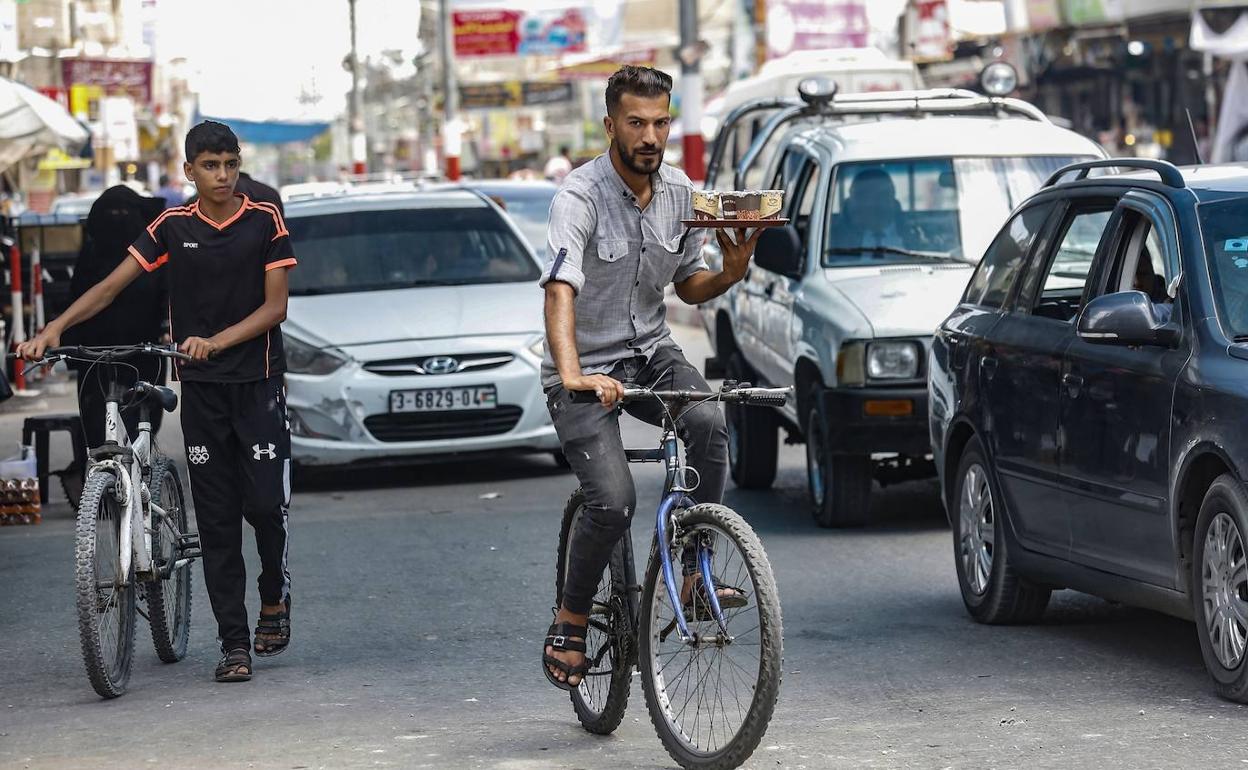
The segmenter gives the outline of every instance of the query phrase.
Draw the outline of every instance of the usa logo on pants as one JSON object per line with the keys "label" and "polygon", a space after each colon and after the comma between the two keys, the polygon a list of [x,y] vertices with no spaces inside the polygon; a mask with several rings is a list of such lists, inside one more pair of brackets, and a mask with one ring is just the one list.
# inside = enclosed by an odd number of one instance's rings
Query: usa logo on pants
{"label": "usa logo on pants", "polygon": [[189,446],[187,449],[187,456],[190,463],[196,465],[201,465],[207,463],[210,458],[209,452],[206,446],[200,445],[198,446]]}

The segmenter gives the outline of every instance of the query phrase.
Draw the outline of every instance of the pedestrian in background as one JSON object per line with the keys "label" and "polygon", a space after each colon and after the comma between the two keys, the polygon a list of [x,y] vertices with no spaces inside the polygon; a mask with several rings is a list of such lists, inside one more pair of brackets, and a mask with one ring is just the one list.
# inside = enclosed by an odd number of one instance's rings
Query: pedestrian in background
{"label": "pedestrian in background", "polygon": [[172,184],[170,177],[166,174],[162,174],[159,179],[159,188],[157,192],[157,198],[163,198],[165,208],[171,208],[183,205],[185,201],[185,197],[181,185]]}
{"label": "pedestrian in background", "polygon": [[547,180],[557,184],[561,184],[566,176],[571,172],[573,167],[570,156],[570,150],[568,146],[564,145],[559,148],[559,154],[549,159],[544,168],[544,175]]}

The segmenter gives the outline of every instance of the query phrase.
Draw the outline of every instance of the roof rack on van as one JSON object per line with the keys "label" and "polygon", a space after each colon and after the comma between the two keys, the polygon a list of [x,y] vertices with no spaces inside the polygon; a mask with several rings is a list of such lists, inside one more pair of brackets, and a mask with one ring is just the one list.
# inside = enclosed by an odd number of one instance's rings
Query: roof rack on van
{"label": "roof rack on van", "polygon": [[[803,98],[775,98],[758,100],[741,105],[725,117],[713,148],[708,169],[716,175],[729,138],[736,140],[736,128],[742,119],[752,113],[769,110],[775,111],[760,130],[734,170],[734,185],[740,186],[745,174],[763,152],[771,138],[784,124],[805,117],[830,117],[904,115],[913,117],[978,113],[1010,114],[1039,122],[1049,122],[1048,118],[1036,107],[1020,100],[985,96],[969,90],[953,88],[866,93],[835,96],[835,85],[828,82],[832,92],[817,93],[818,83],[804,80],[799,89]],[[811,94],[800,90],[809,83],[814,87]]]}
{"label": "roof rack on van", "polygon": [[1067,174],[1077,172],[1077,176],[1071,181],[1079,181],[1087,178],[1091,170],[1098,168],[1126,168],[1150,170],[1158,173],[1162,183],[1172,188],[1185,188],[1186,184],[1181,172],[1176,166],[1166,161],[1146,158],[1115,158],[1074,163],[1063,167],[1054,172],[1044,184],[1045,188],[1055,185]]}

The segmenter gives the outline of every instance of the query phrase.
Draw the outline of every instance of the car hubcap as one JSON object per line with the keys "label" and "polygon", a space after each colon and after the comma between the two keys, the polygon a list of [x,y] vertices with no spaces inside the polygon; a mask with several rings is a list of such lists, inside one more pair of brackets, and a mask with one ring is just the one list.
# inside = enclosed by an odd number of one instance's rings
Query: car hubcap
{"label": "car hubcap", "polygon": [[986,472],[980,464],[974,464],[968,469],[961,488],[961,497],[959,505],[960,527],[960,553],[966,581],[973,594],[982,595],[986,590],[991,572],[995,545],[995,520],[992,496]]}
{"label": "car hubcap", "polygon": [[1248,635],[1248,571],[1246,567],[1243,541],[1237,525],[1228,513],[1222,512],[1215,517],[1206,536],[1202,569],[1202,583],[1204,614],[1210,642],[1221,664],[1228,669],[1236,668],[1243,659]]}

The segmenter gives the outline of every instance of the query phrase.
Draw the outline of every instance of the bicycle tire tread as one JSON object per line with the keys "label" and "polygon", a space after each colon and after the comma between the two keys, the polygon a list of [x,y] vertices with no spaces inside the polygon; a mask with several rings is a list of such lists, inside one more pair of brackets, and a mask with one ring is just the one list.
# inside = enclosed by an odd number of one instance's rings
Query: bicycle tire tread
{"label": "bicycle tire tread", "polygon": [[[186,567],[186,592],[185,601],[186,621],[179,639],[174,639],[174,629],[168,628],[165,622],[165,580],[155,580],[148,585],[146,593],[150,628],[153,642],[158,658],[164,663],[174,663],[183,659],[187,651],[193,592],[193,571]],[[161,495],[165,472],[170,470],[176,477],[179,472],[177,465],[168,457],[160,457],[153,465],[151,476],[150,498],[154,501],[163,499]],[[185,530],[189,524],[180,479],[174,483],[174,487],[180,499],[180,521],[176,524]],[[153,527],[153,552],[156,545],[160,527]]]}
{"label": "bicycle tire tread", "polygon": [[644,653],[640,657],[643,690],[650,719],[666,751],[682,768],[702,770],[730,770],[741,766],[756,750],[769,725],[779,694],[783,672],[783,623],[777,586],[766,552],[758,536],[739,514],[726,506],[715,504],[698,504],[680,513],[682,523],[696,523],[700,519],[720,527],[733,538],[752,568],[751,575],[760,609],[760,621],[765,617],[770,633],[760,633],[760,672],[749,712],[730,744],[711,757],[693,755],[671,734],[661,713],[653,682],[653,673],[649,668],[649,618],[658,580],[659,560],[655,554],[647,568],[640,636]]}
{"label": "bicycle tire tread", "polygon": [[83,659],[92,688],[103,698],[114,698],[124,694],[131,672],[135,615],[133,582],[125,602],[128,608],[123,608],[121,621],[124,626],[119,652],[125,659],[119,681],[113,681],[109,675],[101,648],[101,641],[93,619],[96,614],[96,579],[94,566],[96,545],[96,524],[103,495],[117,482],[110,472],[88,474],[79,503],[75,534],[75,601]]}

